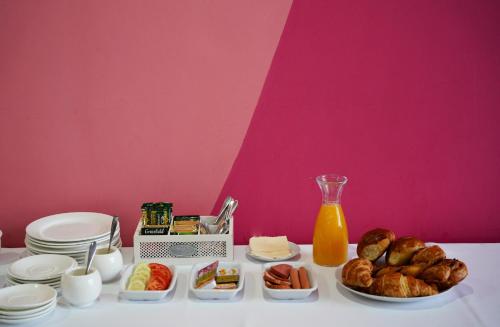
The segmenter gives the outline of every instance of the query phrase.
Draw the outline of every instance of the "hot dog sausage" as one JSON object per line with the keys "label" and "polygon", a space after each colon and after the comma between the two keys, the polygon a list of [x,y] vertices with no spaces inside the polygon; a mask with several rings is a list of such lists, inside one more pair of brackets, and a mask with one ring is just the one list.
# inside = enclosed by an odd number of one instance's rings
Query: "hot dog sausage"
{"label": "hot dog sausage", "polygon": [[305,267],[300,267],[298,271],[300,282],[300,284],[302,289],[306,289],[311,288],[308,276],[308,272]]}
{"label": "hot dog sausage", "polygon": [[301,288],[301,284],[299,278],[299,273],[297,269],[296,268],[292,268],[290,271],[290,277],[293,289],[299,289]]}

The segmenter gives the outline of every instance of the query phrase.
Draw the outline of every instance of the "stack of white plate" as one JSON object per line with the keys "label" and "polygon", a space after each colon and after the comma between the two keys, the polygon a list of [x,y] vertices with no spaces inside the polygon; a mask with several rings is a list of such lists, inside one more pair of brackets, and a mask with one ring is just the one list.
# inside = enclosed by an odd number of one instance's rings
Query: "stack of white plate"
{"label": "stack of white plate", "polygon": [[78,264],[74,258],[63,255],[43,254],[41,255],[29,256],[16,261],[8,268],[6,279],[8,285],[31,284],[43,284],[51,286],[57,289],[60,289],[61,277],[64,272],[68,269],[76,267]]}
{"label": "stack of white plate", "polygon": [[[74,212],[53,215],[41,218],[29,224],[26,229],[26,233],[25,244],[30,254],[60,254],[70,256],[77,260],[81,264],[85,261],[89,246],[91,242],[96,241],[99,247],[107,246],[109,242],[111,223],[113,217],[105,214],[88,212]],[[112,243],[115,247],[121,247],[120,229],[118,224]]]}
{"label": "stack of white plate", "polygon": [[39,319],[48,315],[56,308],[57,302],[57,293],[55,289],[47,285],[31,284],[19,285],[0,289],[0,323],[11,324],[20,324],[30,322]]}

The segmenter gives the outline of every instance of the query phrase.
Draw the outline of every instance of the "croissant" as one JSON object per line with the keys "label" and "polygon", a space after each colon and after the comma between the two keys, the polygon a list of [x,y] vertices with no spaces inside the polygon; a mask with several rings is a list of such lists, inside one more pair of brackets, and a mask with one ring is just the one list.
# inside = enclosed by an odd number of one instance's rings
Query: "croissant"
{"label": "croissant", "polygon": [[462,261],[455,259],[445,259],[439,264],[449,267],[451,271],[448,279],[444,282],[438,283],[439,290],[445,290],[454,286],[460,282],[468,275],[468,271],[466,265]]}
{"label": "croissant", "polygon": [[372,294],[381,296],[398,297],[402,298],[434,295],[438,293],[437,288],[411,276],[405,276],[400,273],[390,273],[374,279],[374,280],[368,291]]}
{"label": "croissant", "polygon": [[389,265],[398,266],[404,265],[409,263],[413,255],[419,250],[425,247],[425,243],[417,238],[411,237],[402,237],[393,242],[389,248],[386,255],[386,261]]}
{"label": "croissant", "polygon": [[400,271],[402,267],[396,266],[384,266],[384,267],[377,269],[377,270],[374,274],[375,277],[379,277],[384,275],[386,274],[395,273]]}
{"label": "croissant", "polygon": [[389,246],[395,239],[395,234],[391,231],[386,229],[378,228],[369,231],[364,234],[358,244],[357,249],[357,253],[359,257],[367,259],[371,261],[375,261],[382,256]]}
{"label": "croissant", "polygon": [[449,279],[451,271],[451,269],[448,265],[439,264],[426,268],[418,277],[429,283],[443,283]]}
{"label": "croissant", "polygon": [[421,264],[411,264],[413,265],[401,266],[399,272],[406,276],[409,276],[416,277],[425,269],[425,265]]}
{"label": "croissant", "polygon": [[379,268],[374,274],[375,277],[379,277],[386,274],[398,272],[406,276],[409,276],[416,277],[423,271],[425,267],[423,265],[419,264],[412,264],[414,265],[398,266],[387,266]]}
{"label": "croissant", "polygon": [[345,264],[342,270],[342,280],[344,285],[356,287],[360,287],[364,288],[368,287],[372,284],[373,280],[371,275],[373,268],[371,261],[361,258],[357,258],[351,260]]}
{"label": "croissant", "polygon": [[446,255],[443,249],[437,245],[432,246],[423,248],[416,252],[411,259],[411,264],[420,264],[426,268],[433,265],[441,260],[445,259]]}
{"label": "croissant", "polygon": [[411,292],[411,297],[428,296],[438,294],[438,290],[436,285],[434,284],[429,284],[424,281],[420,279],[415,278],[411,276],[407,276],[408,285]]}

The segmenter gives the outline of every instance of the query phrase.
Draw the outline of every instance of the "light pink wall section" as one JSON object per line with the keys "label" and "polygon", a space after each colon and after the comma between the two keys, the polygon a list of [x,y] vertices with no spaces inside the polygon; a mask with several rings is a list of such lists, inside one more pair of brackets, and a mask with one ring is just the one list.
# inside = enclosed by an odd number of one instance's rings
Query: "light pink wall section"
{"label": "light pink wall section", "polygon": [[0,227],[4,232],[3,246],[21,246],[24,235],[24,227],[34,219],[50,214],[68,211],[98,211],[121,215],[125,244],[129,245],[138,217],[140,204],[145,201],[173,201],[176,213],[210,213],[242,142],[290,8],[291,0],[210,1],[0,1]]}

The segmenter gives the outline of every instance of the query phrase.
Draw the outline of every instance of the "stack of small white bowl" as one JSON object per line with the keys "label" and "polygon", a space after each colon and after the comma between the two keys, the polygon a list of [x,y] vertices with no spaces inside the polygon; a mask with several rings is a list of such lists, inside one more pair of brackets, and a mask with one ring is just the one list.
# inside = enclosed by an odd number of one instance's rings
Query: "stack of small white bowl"
{"label": "stack of small white bowl", "polygon": [[57,302],[57,293],[55,289],[47,285],[31,284],[19,285],[0,289],[0,323],[7,324],[21,324],[37,320],[50,314],[56,308]]}
{"label": "stack of small white bowl", "polygon": [[78,264],[74,258],[63,255],[43,254],[41,255],[29,256],[16,261],[8,268],[6,279],[8,285],[33,284],[44,284],[60,290],[61,284],[61,276],[66,270],[76,267]]}
{"label": "stack of small white bowl", "polygon": [[[112,216],[100,213],[84,212],[73,212],[53,215],[38,219],[27,226],[25,242],[28,252],[33,255],[40,254],[58,254],[71,256],[81,264],[85,261],[89,246],[93,241],[97,242],[98,247],[105,246],[109,243],[110,231]],[[121,247],[120,229],[118,225],[111,244],[117,247]]]}

